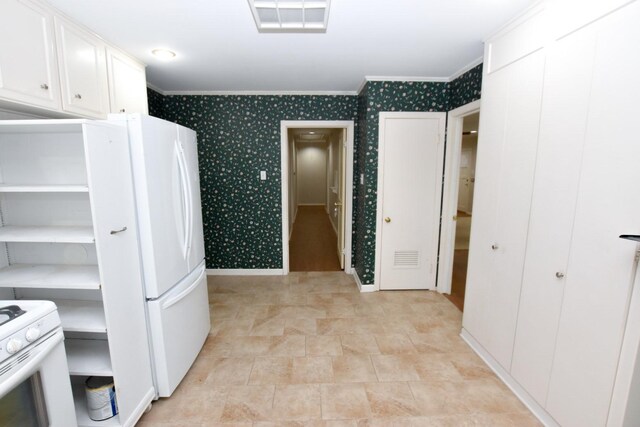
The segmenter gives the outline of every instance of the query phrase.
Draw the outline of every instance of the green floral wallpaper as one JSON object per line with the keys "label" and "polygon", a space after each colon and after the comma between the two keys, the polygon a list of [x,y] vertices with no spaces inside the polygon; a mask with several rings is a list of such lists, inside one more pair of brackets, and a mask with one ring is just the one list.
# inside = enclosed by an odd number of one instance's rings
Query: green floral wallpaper
{"label": "green floral wallpaper", "polygon": [[449,111],[476,100],[480,99],[482,76],[483,68],[483,64],[478,65],[454,80],[448,83],[448,98],[449,98],[447,111]]}
{"label": "green floral wallpaper", "polygon": [[[357,96],[165,96],[162,109],[155,108],[166,119],[194,129],[198,134],[201,188],[207,268],[241,269],[282,269],[280,150],[280,121],[285,120],[356,120]],[[262,182],[258,176],[263,169],[267,174],[268,180]]]}
{"label": "green floral wallpaper", "polygon": [[[373,283],[375,251],[377,179],[378,113],[384,111],[447,111],[479,98],[482,73],[481,64],[450,83],[418,82],[368,82],[358,96],[163,96],[149,89],[149,111],[152,115],[188,126],[198,132],[202,204],[208,268],[241,269],[282,269],[280,170],[280,120],[351,120],[355,121],[353,229],[353,263],[363,284]],[[260,170],[267,171],[268,181],[259,181]],[[364,185],[360,185],[360,174],[364,174]]]}
{"label": "green floral wallpaper", "polygon": [[148,105],[149,115],[160,118],[164,117],[164,96],[157,92],[147,87]]}

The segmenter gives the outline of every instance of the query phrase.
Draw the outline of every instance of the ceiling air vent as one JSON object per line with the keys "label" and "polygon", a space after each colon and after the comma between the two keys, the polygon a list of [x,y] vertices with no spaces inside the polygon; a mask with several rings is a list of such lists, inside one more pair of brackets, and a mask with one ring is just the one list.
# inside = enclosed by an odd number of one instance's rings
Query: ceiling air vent
{"label": "ceiling air vent", "polygon": [[327,24],[329,12],[330,0],[310,1],[312,0],[274,0],[270,1],[260,0],[248,0],[254,16],[258,30],[261,32],[325,32],[327,28]]}

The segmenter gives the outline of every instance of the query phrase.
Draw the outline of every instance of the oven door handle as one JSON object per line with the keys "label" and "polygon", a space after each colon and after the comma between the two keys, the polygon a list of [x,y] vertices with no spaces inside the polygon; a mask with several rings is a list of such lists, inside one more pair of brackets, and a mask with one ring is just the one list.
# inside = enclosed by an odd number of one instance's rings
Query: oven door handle
{"label": "oven door handle", "polygon": [[0,382],[0,398],[4,397],[9,392],[32,375],[37,369],[45,358],[49,356],[51,352],[58,344],[62,343],[64,338],[63,334],[56,331],[50,336],[37,345],[38,353],[31,359],[17,370],[15,372],[9,371],[6,380]]}

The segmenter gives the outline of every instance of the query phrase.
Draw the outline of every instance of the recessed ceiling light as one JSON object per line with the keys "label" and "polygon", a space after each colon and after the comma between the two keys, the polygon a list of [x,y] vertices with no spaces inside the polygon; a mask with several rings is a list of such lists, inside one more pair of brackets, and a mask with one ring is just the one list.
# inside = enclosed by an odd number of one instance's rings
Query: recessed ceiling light
{"label": "recessed ceiling light", "polygon": [[170,60],[176,57],[176,53],[170,50],[166,49],[155,49],[150,52],[157,58],[163,60]]}
{"label": "recessed ceiling light", "polygon": [[470,132],[471,134],[475,134],[478,132],[475,130],[471,130]]}
{"label": "recessed ceiling light", "polygon": [[327,28],[330,0],[248,0],[252,12],[257,26],[260,32],[325,32]]}
{"label": "recessed ceiling light", "polygon": [[307,132],[312,135],[315,134],[315,131],[309,131],[311,132]]}

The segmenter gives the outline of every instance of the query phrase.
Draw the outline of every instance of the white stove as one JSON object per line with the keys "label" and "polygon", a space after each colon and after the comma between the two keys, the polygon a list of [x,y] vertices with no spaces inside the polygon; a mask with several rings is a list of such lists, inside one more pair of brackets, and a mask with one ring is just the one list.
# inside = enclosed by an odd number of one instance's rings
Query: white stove
{"label": "white stove", "polygon": [[33,343],[50,332],[60,327],[61,323],[54,303],[50,301],[30,301],[0,300],[0,364],[14,354]]}
{"label": "white stove", "polygon": [[0,300],[0,425],[59,426],[73,426],[77,425],[64,344],[64,336],[55,303],[46,301]]}

